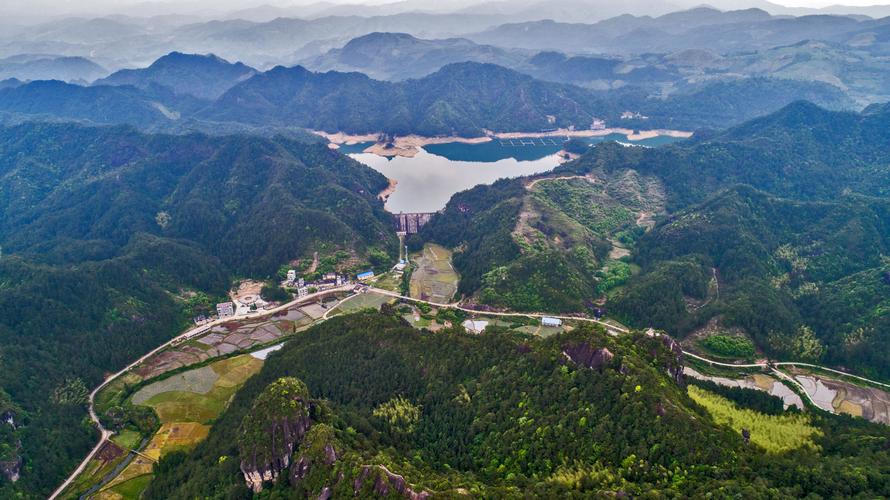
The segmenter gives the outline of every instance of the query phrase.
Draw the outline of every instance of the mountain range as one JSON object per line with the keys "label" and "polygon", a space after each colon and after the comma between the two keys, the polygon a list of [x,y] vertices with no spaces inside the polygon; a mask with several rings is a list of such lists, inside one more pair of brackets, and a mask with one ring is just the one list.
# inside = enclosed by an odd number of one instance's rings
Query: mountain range
{"label": "mountain range", "polygon": [[[88,87],[53,81],[37,81],[0,90],[0,111],[5,112],[9,123],[30,119],[67,119],[99,124],[132,124],[147,130],[208,130],[215,122],[227,127],[293,127],[358,134],[378,133],[399,134],[482,136],[489,130],[504,132],[522,131],[531,132],[558,127],[588,129],[594,118],[606,119],[610,124],[638,128],[719,128],[765,114],[803,97],[826,107],[839,109],[852,107],[854,103],[837,88],[825,83],[762,78],[722,81],[691,86],[666,98],[654,97],[645,88],[629,86],[605,93],[556,82],[546,82],[498,65],[472,62],[450,64],[423,78],[392,82],[374,80],[361,73],[314,73],[300,66],[260,72],[210,56],[193,56],[174,53],[146,69],[121,72]],[[533,57],[542,73],[554,58]],[[637,112],[638,118],[621,118],[625,111]],[[554,64],[571,67],[575,61],[558,61]],[[217,99],[206,98],[222,92]]]}
{"label": "mountain range", "polygon": [[146,68],[138,69],[120,70],[104,78],[95,81],[92,85],[108,85],[115,86],[130,85],[143,89],[159,86],[167,87],[177,94],[185,94],[204,99],[215,99],[235,85],[253,76],[257,71],[241,63],[231,63],[212,55],[201,56],[174,52],[159,59]]}
{"label": "mountain range", "polygon": [[706,47],[719,53],[767,48],[795,43],[808,39],[844,43],[853,43],[876,50],[886,51],[887,20],[837,15],[779,16],[757,9],[719,11],[713,8],[699,7],[680,12],[674,7],[661,12],[633,10],[626,4],[613,9],[594,8],[600,15],[594,17],[546,15],[559,10],[559,6],[529,5],[529,15],[509,16],[499,12],[504,6],[492,2],[493,14],[477,9],[451,13],[415,11],[361,16],[361,9],[343,8],[348,14],[300,17],[284,16],[258,22],[235,18],[218,19],[188,23],[168,22],[168,18],[144,19],[135,17],[73,18],[57,20],[24,29],[10,29],[0,36],[0,57],[34,53],[86,57],[111,70],[143,66],[170,52],[211,53],[261,69],[293,64],[342,46],[354,38],[377,32],[400,32],[423,38],[467,38],[485,45],[534,50],[556,50],[568,53],[599,53],[633,55],[652,52],[654,46],[660,52]]}

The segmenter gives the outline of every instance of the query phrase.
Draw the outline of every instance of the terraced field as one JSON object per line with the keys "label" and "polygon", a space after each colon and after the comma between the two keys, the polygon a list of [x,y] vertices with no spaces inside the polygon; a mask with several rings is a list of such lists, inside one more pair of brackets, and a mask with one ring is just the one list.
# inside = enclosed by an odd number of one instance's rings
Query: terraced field
{"label": "terraced field", "polygon": [[452,254],[451,250],[436,244],[426,244],[420,254],[411,257],[416,266],[411,276],[410,285],[410,293],[411,297],[438,303],[449,303],[455,295],[459,281],[459,275],[453,267],[451,262]]}
{"label": "terraced field", "polygon": [[[220,415],[234,394],[248,378],[260,370],[264,361],[248,354],[222,360],[157,381],[142,388],[131,397],[132,404],[152,407],[159,417],[162,425],[142,451],[112,480],[95,494],[95,498],[113,500],[137,498],[150,482],[154,462],[170,452],[190,449],[205,438],[208,434],[213,420]],[[122,434],[118,439],[127,437]]]}

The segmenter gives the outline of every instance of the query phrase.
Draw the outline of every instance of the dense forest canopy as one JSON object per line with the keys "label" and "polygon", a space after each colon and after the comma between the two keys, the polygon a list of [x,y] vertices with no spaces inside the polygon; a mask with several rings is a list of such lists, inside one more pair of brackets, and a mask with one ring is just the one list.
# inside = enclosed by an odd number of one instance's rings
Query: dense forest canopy
{"label": "dense forest canopy", "polygon": [[[425,238],[458,248],[454,263],[462,275],[461,292],[491,305],[528,310],[578,311],[592,308],[596,298],[607,297],[606,307],[631,325],[661,327],[676,335],[687,335],[716,318],[722,326],[743,328],[766,353],[785,358],[826,362],[889,378],[887,311],[890,283],[886,278],[890,245],[890,206],[886,200],[890,183],[888,113],[878,106],[862,114],[828,111],[801,101],[776,113],[729,130],[667,147],[650,149],[604,144],[594,147],[577,160],[556,168],[553,177],[578,177],[572,181],[519,179],[458,193],[413,244]],[[595,238],[583,244],[583,230],[632,250],[631,256],[608,263]],[[640,217],[655,215],[654,230],[622,224],[629,212]],[[566,301],[561,290],[572,290],[573,301]],[[626,262],[640,270],[631,277]],[[713,297],[713,279],[720,297]],[[548,195],[547,186],[560,186]]]}
{"label": "dense forest canopy", "polygon": [[[170,453],[155,469],[158,474],[146,493],[147,498],[243,497],[249,493],[243,473],[246,459],[253,468],[255,452],[245,456],[236,434],[271,451],[282,437],[255,416],[274,414],[281,405],[269,403],[288,386],[300,401],[286,417],[309,426],[307,432],[291,434],[293,454],[259,467],[277,480],[264,484],[260,498],[313,498],[325,490],[336,496],[380,496],[426,492],[446,497],[464,492],[480,497],[538,496],[543,497],[658,494],[697,497],[718,491],[727,496],[887,495],[888,428],[840,417],[812,415],[776,416],[775,402],[761,393],[721,391],[719,396],[764,418],[792,422],[795,432],[807,433],[807,443],[779,453],[769,452],[719,423],[685,393],[682,378],[673,377],[678,361],[662,340],[639,333],[615,338],[587,325],[567,334],[543,340],[494,330],[479,337],[456,331],[420,332],[396,317],[370,312],[333,319],[315,327],[268,359],[260,374],[248,381],[206,439],[192,453]],[[301,408],[319,407],[313,414]]]}
{"label": "dense forest canopy", "polygon": [[[377,193],[388,185],[385,177],[321,145],[245,136],[146,135],[125,127],[94,128],[68,124],[27,124],[0,130],[0,240],[0,307],[11,313],[0,315],[0,388],[29,417],[20,432],[22,473],[18,483],[0,485],[0,496],[46,496],[81,459],[95,441],[95,430],[85,420],[86,389],[182,330],[193,313],[205,312],[226,294],[235,276],[271,277],[291,260],[344,251],[360,263],[369,253],[394,255],[398,245]],[[50,396],[59,391],[80,395],[57,401]]]}
{"label": "dense forest canopy", "polygon": [[510,132],[538,132],[559,127],[588,130],[595,119],[605,119],[610,126],[637,129],[669,128],[686,130],[726,127],[774,111],[801,97],[834,109],[850,109],[853,105],[840,89],[829,84],[760,77],[695,86],[662,98],[636,85],[604,92],[542,79],[491,63],[465,62],[451,63],[424,77],[397,82],[379,81],[355,72],[312,72],[301,66],[278,66],[263,73],[211,57],[172,53],[145,69],[120,71],[90,86],[54,81],[19,82],[0,89],[0,122],[12,123],[35,118],[73,120],[96,124],[130,124],[144,129],[177,132],[192,130],[285,128],[294,127],[355,134],[438,135],[483,136],[487,131]]}

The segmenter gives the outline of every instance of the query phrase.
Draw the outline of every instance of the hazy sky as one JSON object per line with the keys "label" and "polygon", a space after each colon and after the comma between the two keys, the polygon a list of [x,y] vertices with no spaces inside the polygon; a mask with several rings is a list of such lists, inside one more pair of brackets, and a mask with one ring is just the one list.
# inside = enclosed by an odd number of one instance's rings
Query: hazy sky
{"label": "hazy sky", "polygon": [[[320,0],[0,0],[0,12],[17,15],[42,17],[58,15],[116,13],[139,15],[147,13],[173,12],[211,15],[264,5],[293,6],[317,3]],[[890,5],[890,0],[728,0],[653,0],[653,2],[690,6],[699,4],[751,6],[761,5],[766,1],[790,7],[804,7],[819,8],[832,5],[867,6],[872,5]],[[475,3],[489,2],[493,0],[409,0],[409,2],[422,4],[427,7],[440,8],[444,6],[464,6]],[[402,0],[321,0],[326,3],[376,5],[397,2]],[[595,3],[609,0],[590,0]]]}

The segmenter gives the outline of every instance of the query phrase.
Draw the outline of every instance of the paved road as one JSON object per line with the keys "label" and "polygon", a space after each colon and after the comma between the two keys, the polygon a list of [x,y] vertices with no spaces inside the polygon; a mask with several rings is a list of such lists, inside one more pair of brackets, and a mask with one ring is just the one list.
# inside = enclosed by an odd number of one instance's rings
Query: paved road
{"label": "paved road", "polygon": [[408,301],[427,304],[434,307],[455,309],[471,313],[489,316],[512,317],[533,317],[537,318],[550,317],[565,320],[572,320],[599,324],[611,330],[623,333],[629,333],[628,329],[621,327],[596,319],[584,317],[566,316],[542,313],[519,313],[503,312],[481,311],[460,306],[459,303],[438,303],[406,296],[386,290],[370,287],[368,292],[380,294]]}
{"label": "paved road", "polygon": [[[225,318],[190,330],[172,339],[144,355],[120,371],[110,376],[90,393],[89,402],[89,415],[101,433],[100,440],[78,467],[49,498],[53,500],[80,474],[113,433],[102,426],[94,409],[94,400],[97,393],[104,387],[153,355],[178,342],[204,333],[214,326],[234,320],[254,319],[264,317],[332,293],[350,291],[353,285],[349,285],[305,296],[270,310],[242,316]],[[369,287],[366,293],[375,293],[416,303],[423,303],[434,307],[454,309],[481,315],[506,317],[551,317],[559,319],[588,322],[602,325],[609,330],[624,333],[629,333],[628,329],[591,318],[538,313],[522,313],[479,311],[463,307],[458,303],[438,303],[406,296],[379,288]],[[858,379],[865,382],[889,388],[890,385],[818,365],[795,362],[776,362],[771,365],[765,362],[746,364],[734,364],[715,361],[684,350],[685,355],[713,365],[735,368],[761,368],[768,367],[779,377],[795,385],[803,392],[813,405],[817,406],[812,398],[798,381],[777,369],[776,366],[791,365],[807,366]],[[326,320],[329,312],[337,307],[330,308],[321,319]],[[348,297],[337,304],[341,304],[353,297]]]}
{"label": "paved road", "polygon": [[136,360],[121,370],[108,377],[89,394],[89,416],[100,432],[100,440],[75,470],[69,476],[51,495],[48,499],[53,500],[72,483],[77,476],[83,472],[89,463],[114,433],[104,428],[95,412],[95,397],[98,392],[112,382],[152,356],[165,349],[180,342],[202,334],[206,332],[215,326],[236,320],[255,319],[265,317],[290,308],[305,302],[310,302],[320,297],[334,293],[352,290],[353,285],[349,285],[320,292],[302,297],[272,309],[235,317],[222,318],[198,327],[193,328],[169,340]]}

